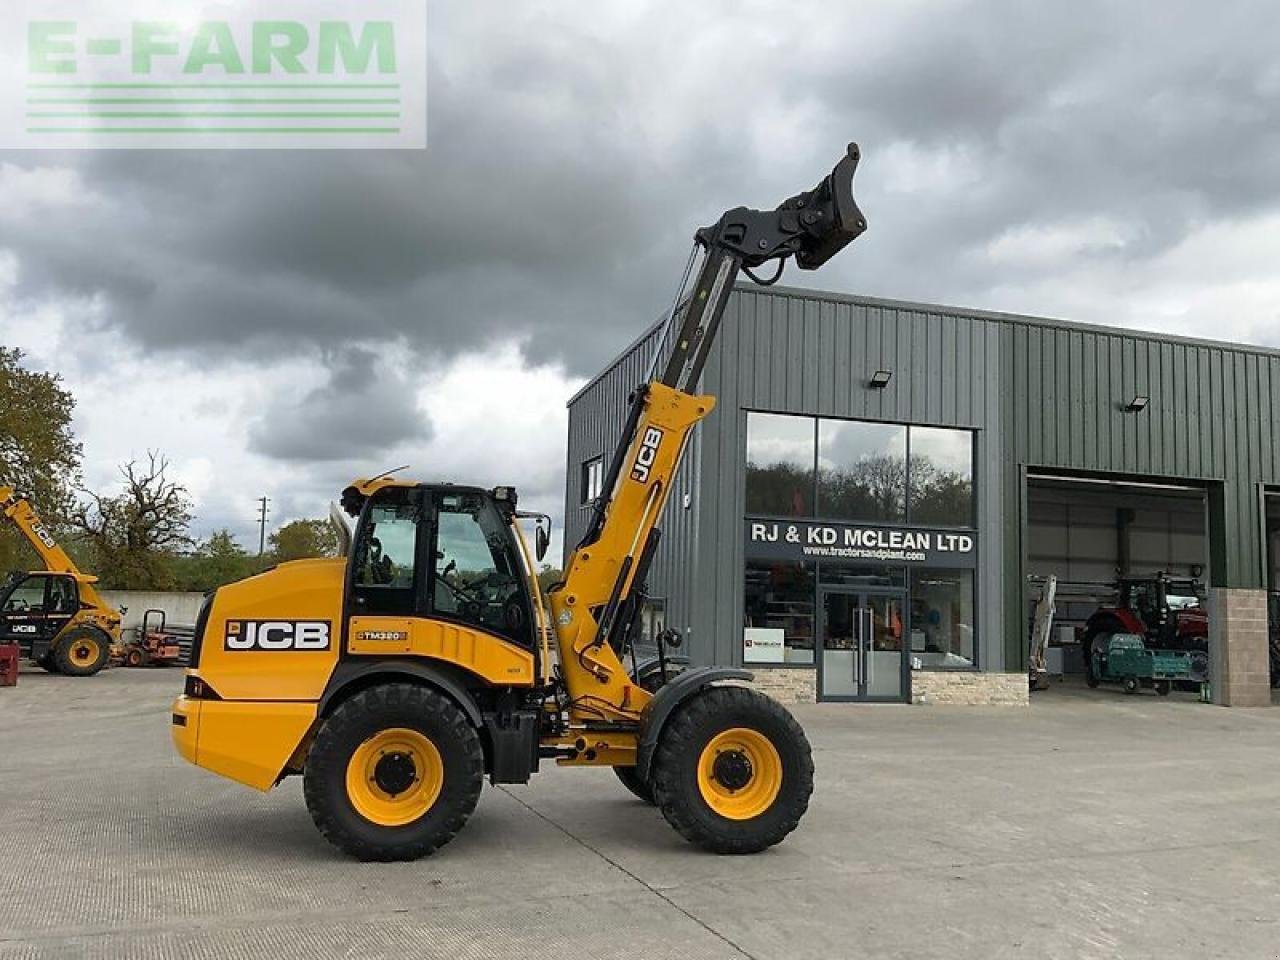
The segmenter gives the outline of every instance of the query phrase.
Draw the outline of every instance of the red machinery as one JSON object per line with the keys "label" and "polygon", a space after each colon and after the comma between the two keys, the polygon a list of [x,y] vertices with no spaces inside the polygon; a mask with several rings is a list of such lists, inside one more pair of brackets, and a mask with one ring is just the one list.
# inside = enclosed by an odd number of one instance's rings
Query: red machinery
{"label": "red machinery", "polygon": [[[141,625],[137,628],[135,639],[121,645],[118,650],[113,650],[113,658],[118,662],[129,667],[182,665],[186,662],[186,652],[189,648],[192,628],[175,626],[166,629],[166,613],[161,609],[148,609],[144,613]],[[158,616],[158,622],[154,627],[150,624],[154,615]]]}
{"label": "red machinery", "polygon": [[18,672],[20,648],[17,644],[0,644],[0,687],[7,686],[16,686],[18,678]]}
{"label": "red machinery", "polygon": [[1083,651],[1087,670],[1091,676],[1094,639],[1122,633],[1143,636],[1149,648],[1168,650],[1186,650],[1191,652],[1193,681],[1200,682],[1208,677],[1208,614],[1203,602],[1203,588],[1198,579],[1172,577],[1162,572],[1153,576],[1120,578],[1118,585],[1118,601],[1114,607],[1101,607],[1087,620]]}

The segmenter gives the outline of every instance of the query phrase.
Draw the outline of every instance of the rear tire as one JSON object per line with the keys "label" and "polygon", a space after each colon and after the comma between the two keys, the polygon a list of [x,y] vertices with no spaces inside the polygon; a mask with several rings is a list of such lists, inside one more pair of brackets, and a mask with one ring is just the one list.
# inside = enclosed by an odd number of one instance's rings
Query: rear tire
{"label": "rear tire", "polygon": [[1123,682],[1123,689],[1126,694],[1132,695],[1138,693],[1140,684],[1138,679],[1135,677],[1126,677]]}
{"label": "rear tire", "polygon": [[1154,687],[1157,694],[1162,697],[1166,697],[1170,695],[1172,687],[1170,680],[1159,680],[1155,682]]}
{"label": "rear tire", "polygon": [[82,677],[93,676],[105,667],[109,658],[109,640],[103,633],[91,627],[75,627],[58,640],[52,654],[58,672],[69,676]]}
{"label": "rear tire", "polygon": [[741,686],[710,687],[695,695],[664,726],[652,764],[651,783],[657,805],[670,824],[687,840],[718,854],[756,853],[783,840],[797,825],[806,811],[813,786],[812,750],[801,727],[784,707],[759,692]]}
{"label": "rear tire", "polygon": [[653,805],[655,801],[651,783],[640,778],[636,768],[632,767],[612,767],[613,771],[622,785],[636,797],[646,803]]}
{"label": "rear tire", "polygon": [[475,808],[483,785],[484,757],[479,735],[456,704],[445,695],[424,687],[400,682],[372,686],[339,705],[324,721],[308,753],[304,771],[304,796],[313,820],[326,839],[351,856],[364,861],[414,860],[433,852],[457,835]]}

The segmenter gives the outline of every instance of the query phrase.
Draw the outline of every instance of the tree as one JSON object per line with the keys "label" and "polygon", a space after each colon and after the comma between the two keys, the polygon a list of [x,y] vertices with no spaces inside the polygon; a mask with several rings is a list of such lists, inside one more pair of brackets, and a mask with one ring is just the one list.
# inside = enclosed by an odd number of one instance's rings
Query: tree
{"label": "tree", "polygon": [[172,558],[177,589],[205,592],[261,572],[268,563],[265,559],[250,555],[237,543],[233,534],[226,528],[214,532],[190,555]]}
{"label": "tree", "polygon": [[124,492],[114,497],[83,491],[89,499],[74,510],[71,521],[83,534],[93,553],[95,572],[106,586],[123,589],[173,589],[176,580],[171,554],[193,544],[188,532],[192,506],[186,487],[167,477],[168,462],[160,453],[149,450],[147,464],[142,466],[134,459],[119,468],[126,485]]}
{"label": "tree", "polygon": [[337,535],[327,520],[302,519],[289,522],[270,535],[269,540],[272,555],[277,562],[316,557],[331,557],[337,555],[338,547]]}
{"label": "tree", "polygon": [[[81,449],[72,432],[72,418],[75,402],[57,374],[29,371],[21,365],[22,351],[0,346],[0,485],[10,486],[29,498],[44,520],[56,526],[61,525],[70,514],[79,475]],[[31,566],[35,559],[22,537],[6,525],[0,526],[0,571]]]}
{"label": "tree", "polygon": [[545,596],[552,586],[561,582],[565,579],[564,571],[560,569],[544,563],[541,566],[537,576],[541,591]]}

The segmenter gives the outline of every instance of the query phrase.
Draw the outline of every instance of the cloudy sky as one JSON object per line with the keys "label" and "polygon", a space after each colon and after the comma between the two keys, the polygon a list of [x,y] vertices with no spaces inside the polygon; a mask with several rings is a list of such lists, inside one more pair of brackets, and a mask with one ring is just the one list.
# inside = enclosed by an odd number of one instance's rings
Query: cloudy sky
{"label": "cloudy sky", "polygon": [[853,139],[864,151],[856,191],[870,231],[824,271],[787,280],[830,289],[1280,345],[1280,5],[1272,3],[1082,2],[1068,3],[855,2],[554,3],[431,2],[427,151],[0,152],[0,342],[24,348],[32,366],[59,370],[76,396],[88,484],[108,486],[120,461],[160,448],[196,498],[200,534],[225,525],[252,543],[256,496],[270,495],[276,520],[319,515],[349,478],[408,462],[419,477],[520,485],[527,506],[561,512],[566,399],[668,303],[694,229],[732,205],[770,206],[817,181]]}

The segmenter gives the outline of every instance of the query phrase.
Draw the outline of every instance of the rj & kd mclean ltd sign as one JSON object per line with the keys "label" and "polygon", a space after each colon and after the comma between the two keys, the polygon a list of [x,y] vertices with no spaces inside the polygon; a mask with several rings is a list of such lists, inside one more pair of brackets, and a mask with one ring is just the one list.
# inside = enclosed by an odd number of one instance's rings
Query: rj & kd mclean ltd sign
{"label": "rj & kd mclean ltd sign", "polygon": [[806,560],[853,561],[950,567],[972,567],[976,565],[976,534],[936,528],[898,527],[828,523],[817,521],[791,521],[748,519],[746,523],[746,553],[748,558],[779,560],[795,562]]}

